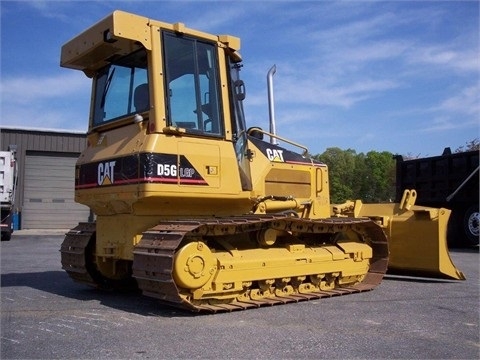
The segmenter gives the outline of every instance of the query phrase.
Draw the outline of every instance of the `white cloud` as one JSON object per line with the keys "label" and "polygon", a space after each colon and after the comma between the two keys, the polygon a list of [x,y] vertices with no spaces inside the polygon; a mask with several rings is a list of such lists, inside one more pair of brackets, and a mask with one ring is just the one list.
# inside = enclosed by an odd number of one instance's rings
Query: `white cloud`
{"label": "white cloud", "polygon": [[[341,53],[341,57],[344,63],[345,62],[358,64],[360,62],[362,63],[397,58],[403,55],[410,45],[409,41],[395,41],[385,40],[383,41],[376,41],[362,44],[344,49]],[[336,54],[340,56],[340,53]]]}
{"label": "white cloud", "polygon": [[456,49],[451,45],[447,44],[437,45],[433,44],[429,45],[424,44],[411,49],[408,54],[407,59],[411,64],[423,64],[429,66],[434,66],[452,69],[462,71],[480,73],[480,56],[477,51],[478,47],[476,49],[464,48]]}
{"label": "white cloud", "polygon": [[210,10],[203,11],[201,16],[198,16],[198,7],[193,12],[186,14],[187,20],[177,20],[180,21],[185,21],[187,27],[204,31],[210,31],[215,32],[215,30],[226,26],[227,24],[236,23],[236,19],[240,19],[247,10],[245,6],[237,7],[234,2],[232,5],[226,8],[222,7]]}
{"label": "white cloud", "polygon": [[70,72],[53,76],[31,76],[9,77],[3,78],[0,87],[0,92],[3,103],[7,103],[28,104],[32,102],[48,100],[49,99],[63,97],[69,97],[73,94],[80,92],[90,91],[90,81],[83,73],[76,71],[70,71]]}
{"label": "white cloud", "polygon": [[333,23],[329,29],[325,30],[321,30],[311,35],[312,39],[319,42],[319,44],[333,44],[337,45],[346,43],[351,44],[360,43],[365,40],[384,33],[385,27],[387,25],[391,25],[394,20],[395,22],[395,15],[387,12],[386,13],[360,20],[345,22],[343,24]]}
{"label": "white cloud", "polygon": [[462,91],[444,100],[435,110],[440,111],[454,112],[459,114],[474,115],[479,121],[480,111],[480,86],[472,86],[462,90]]}
{"label": "white cloud", "polygon": [[[461,130],[466,131],[469,129],[468,136],[475,138],[480,135],[480,90],[478,86],[473,86],[464,89],[457,94],[443,100],[438,106],[426,110],[434,114],[432,118],[427,116],[423,122],[422,132],[431,133],[438,133]],[[467,137],[465,141],[470,140]]]}
{"label": "white cloud", "polygon": [[24,126],[44,128],[79,129],[85,130],[87,125],[91,83],[81,72],[72,72],[54,76],[47,76],[29,77],[23,76],[15,78],[11,77],[3,79],[0,85],[1,105],[1,126]]}
{"label": "white cloud", "polygon": [[424,125],[426,126],[420,131],[429,133],[436,132],[442,132],[455,129],[462,128],[464,123],[463,122],[456,121],[449,116],[439,116],[434,118]]}
{"label": "white cloud", "polygon": [[2,109],[2,119],[0,126],[20,128],[51,129],[72,130],[86,132],[88,125],[88,102],[86,102],[81,110],[70,107],[62,109],[58,107],[48,108],[37,105],[21,108],[8,106]]}
{"label": "white cloud", "polygon": [[342,79],[322,79],[322,76],[313,76],[303,79],[299,79],[295,77],[287,77],[281,81],[277,91],[278,95],[278,100],[286,103],[337,106],[345,108],[349,108],[360,102],[373,97],[378,96],[379,93],[396,88],[400,85],[394,81],[386,79],[375,80],[359,76],[352,78],[350,82]]}
{"label": "white cloud", "polygon": [[42,17],[59,20],[63,22],[68,22],[70,19],[70,17],[62,13],[61,8],[68,4],[62,1],[40,0],[35,0],[31,1],[25,1],[24,3],[30,6],[36,10]]}

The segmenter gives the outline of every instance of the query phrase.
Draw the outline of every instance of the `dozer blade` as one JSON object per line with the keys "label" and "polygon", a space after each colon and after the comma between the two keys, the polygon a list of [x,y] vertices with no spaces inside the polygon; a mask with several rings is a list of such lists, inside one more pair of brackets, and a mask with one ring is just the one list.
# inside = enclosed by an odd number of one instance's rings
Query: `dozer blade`
{"label": "dozer blade", "polygon": [[[358,200],[350,203],[350,216],[371,218],[383,227],[388,239],[390,252],[388,268],[389,273],[420,277],[431,277],[464,280],[465,276],[454,264],[450,257],[447,245],[446,235],[448,221],[451,211],[444,208],[440,209],[413,205],[414,201],[409,204],[405,202],[400,203],[376,204],[364,204]],[[334,212],[339,212],[338,207]],[[341,207],[345,210],[345,204]]]}

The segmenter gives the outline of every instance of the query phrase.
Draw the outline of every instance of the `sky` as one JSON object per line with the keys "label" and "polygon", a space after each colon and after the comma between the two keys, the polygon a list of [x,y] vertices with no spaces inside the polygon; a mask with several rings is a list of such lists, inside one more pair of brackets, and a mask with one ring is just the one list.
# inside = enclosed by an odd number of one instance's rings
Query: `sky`
{"label": "sky", "polygon": [[227,34],[240,37],[243,66],[241,75],[246,85],[245,111],[247,126],[259,126],[268,131],[269,119],[266,75],[269,69],[275,64],[274,97],[277,134],[308,147],[310,154],[321,154],[328,148],[352,149],[357,152],[382,151],[411,156],[440,156],[445,147],[458,148],[480,137],[480,50],[479,1],[201,1],[10,1],[0,0],[1,58],[0,125],[6,127],[65,130],[77,132],[87,132],[91,82],[82,72],[59,67],[60,49],[63,44],[116,9],[171,23],[182,22],[188,27],[214,34]]}

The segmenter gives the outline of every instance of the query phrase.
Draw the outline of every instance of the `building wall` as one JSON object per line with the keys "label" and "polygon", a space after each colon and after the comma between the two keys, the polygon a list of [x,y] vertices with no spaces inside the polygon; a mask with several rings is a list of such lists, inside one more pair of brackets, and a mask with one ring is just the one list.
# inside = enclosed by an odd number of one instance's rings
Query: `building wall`
{"label": "building wall", "polygon": [[[24,202],[25,170],[26,157],[30,155],[52,156],[53,157],[59,156],[78,157],[85,147],[86,141],[86,134],[62,131],[29,129],[0,128],[0,147],[1,151],[7,151],[10,145],[16,145],[17,151],[16,156],[18,168],[18,180],[16,192],[15,207],[21,213],[21,207]],[[72,187],[74,182],[74,178],[72,178]]]}

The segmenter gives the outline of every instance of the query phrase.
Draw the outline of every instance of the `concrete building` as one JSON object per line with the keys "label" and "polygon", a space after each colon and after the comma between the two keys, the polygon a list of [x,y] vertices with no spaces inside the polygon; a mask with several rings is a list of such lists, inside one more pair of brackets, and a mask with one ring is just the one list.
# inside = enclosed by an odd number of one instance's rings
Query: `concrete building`
{"label": "concrete building", "polygon": [[87,221],[91,215],[88,207],[75,203],[74,198],[74,187],[75,163],[86,143],[86,137],[85,133],[50,130],[11,128],[1,127],[0,132],[0,147],[2,151],[7,151],[10,145],[16,145],[17,152],[16,156],[18,167],[18,177],[15,201],[15,209],[17,213],[17,229],[68,229],[74,227],[79,221]]}

